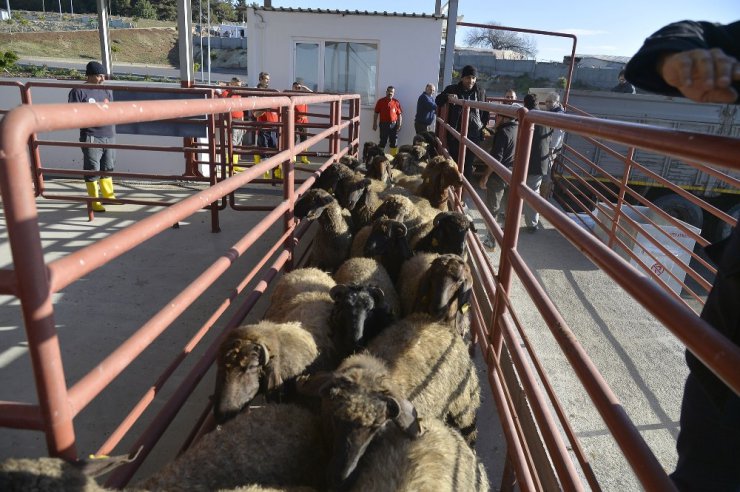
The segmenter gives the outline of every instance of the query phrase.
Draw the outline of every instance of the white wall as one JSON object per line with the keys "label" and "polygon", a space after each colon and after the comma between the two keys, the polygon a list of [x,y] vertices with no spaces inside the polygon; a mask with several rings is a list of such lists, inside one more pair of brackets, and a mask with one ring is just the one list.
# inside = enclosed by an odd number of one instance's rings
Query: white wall
{"label": "white wall", "polygon": [[[307,40],[327,40],[377,42],[379,59],[377,85],[377,97],[384,97],[387,85],[396,86],[396,96],[402,105],[404,122],[399,139],[400,144],[411,143],[414,133],[413,121],[418,97],[430,81],[436,84],[439,77],[439,63],[442,23],[440,19],[383,15],[355,15],[347,12],[337,14],[297,12],[281,12],[249,8],[247,12],[248,36],[248,69],[250,86],[257,86],[259,72],[266,71],[271,75],[270,87],[281,90],[290,89],[295,77],[293,71],[293,44],[296,39]],[[378,133],[372,131],[373,106],[363,106],[361,113],[360,143],[378,140]]]}

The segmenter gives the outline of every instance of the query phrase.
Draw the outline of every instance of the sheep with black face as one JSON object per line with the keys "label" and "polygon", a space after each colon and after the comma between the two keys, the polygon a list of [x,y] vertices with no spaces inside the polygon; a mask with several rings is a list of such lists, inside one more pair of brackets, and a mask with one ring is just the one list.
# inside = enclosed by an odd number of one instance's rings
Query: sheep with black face
{"label": "sheep with black face", "polygon": [[335,347],[340,354],[347,355],[352,353],[363,347],[383,329],[395,320],[392,310],[385,300],[384,291],[375,284],[363,284],[352,283],[348,284],[338,284],[330,293],[334,302],[334,307],[330,320]]}
{"label": "sheep with black face", "polygon": [[402,222],[383,217],[374,220],[372,224],[364,227],[357,233],[353,242],[351,252],[351,257],[370,257],[375,259],[385,268],[394,283],[397,279],[401,266],[405,260],[411,257],[413,253],[408,244],[408,230]]}
{"label": "sheep with black face", "polygon": [[432,222],[424,224],[408,242],[414,252],[431,252],[443,254],[447,253],[460,255],[465,260],[467,256],[467,244],[466,239],[468,231],[476,232],[473,220],[462,212],[440,212]]}
{"label": "sheep with black face", "polygon": [[433,319],[449,323],[461,337],[467,337],[470,325],[470,315],[469,311],[472,292],[473,278],[469,265],[459,256],[453,254],[419,253],[403,264],[398,282],[398,291],[401,298],[402,316],[417,312],[429,314]]}

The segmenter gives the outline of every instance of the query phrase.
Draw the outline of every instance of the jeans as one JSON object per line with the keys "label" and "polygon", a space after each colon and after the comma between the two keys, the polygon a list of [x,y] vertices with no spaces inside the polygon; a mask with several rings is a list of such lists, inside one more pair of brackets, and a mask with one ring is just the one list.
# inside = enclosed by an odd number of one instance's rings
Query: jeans
{"label": "jeans", "polygon": [[[109,172],[114,170],[115,158],[115,149],[107,149],[92,147],[87,148],[82,148],[83,158],[83,169],[87,171]],[[89,143],[102,143],[104,144],[115,143],[115,137],[101,137],[89,136],[87,137],[80,137],[79,141]],[[93,182],[98,180],[98,176],[94,174],[89,175],[85,175],[84,180],[88,182]]]}

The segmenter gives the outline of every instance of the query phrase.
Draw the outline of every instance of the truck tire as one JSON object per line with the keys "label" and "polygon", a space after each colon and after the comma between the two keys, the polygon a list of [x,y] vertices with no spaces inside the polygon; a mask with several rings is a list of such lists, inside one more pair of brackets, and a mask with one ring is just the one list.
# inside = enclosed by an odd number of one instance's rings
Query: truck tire
{"label": "truck tire", "polygon": [[702,208],[686,199],[674,193],[669,193],[652,200],[653,204],[673,217],[678,219],[700,229],[702,228],[703,222],[703,212]]}
{"label": "truck tire", "polygon": [[[713,239],[715,242],[723,239],[729,236],[732,229],[735,225],[731,225],[721,220],[717,219],[717,225],[716,223]],[[740,219],[740,203],[738,203],[725,212],[735,218],[736,224],[739,217]]]}

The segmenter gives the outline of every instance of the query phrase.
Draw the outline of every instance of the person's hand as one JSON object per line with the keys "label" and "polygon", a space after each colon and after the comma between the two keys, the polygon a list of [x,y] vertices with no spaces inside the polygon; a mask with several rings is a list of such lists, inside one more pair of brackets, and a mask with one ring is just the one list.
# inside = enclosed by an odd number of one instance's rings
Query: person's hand
{"label": "person's hand", "polygon": [[667,55],[658,63],[658,72],[668,84],[674,86],[686,97],[698,102],[734,103],[738,96],[737,91],[732,87],[732,83],[740,80],[740,64],[736,58],[726,55],[721,49],[715,48],[710,50],[704,49],[696,49]]}
{"label": "person's hand", "polygon": [[450,93],[447,95],[448,101],[454,101],[458,99],[457,95],[452,93]]}
{"label": "person's hand", "polygon": [[487,175],[483,177],[481,177],[479,181],[479,188],[483,190],[484,190],[488,189],[486,187],[488,179]]}
{"label": "person's hand", "polygon": [[374,123],[372,127],[373,131],[377,131],[377,129],[378,127],[376,123]]}

